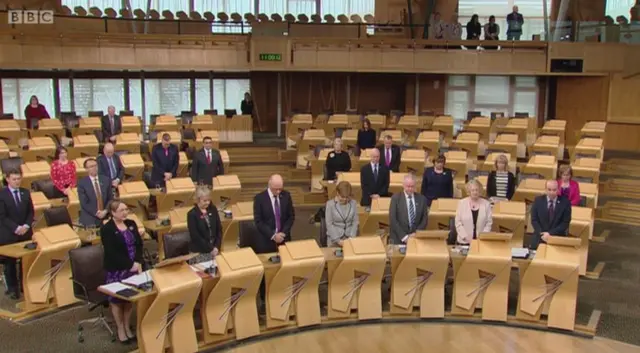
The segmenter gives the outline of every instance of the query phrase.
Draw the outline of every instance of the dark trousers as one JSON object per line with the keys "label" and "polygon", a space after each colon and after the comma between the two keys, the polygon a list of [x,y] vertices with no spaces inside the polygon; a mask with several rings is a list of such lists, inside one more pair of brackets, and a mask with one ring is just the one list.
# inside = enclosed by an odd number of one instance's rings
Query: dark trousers
{"label": "dark trousers", "polygon": [[9,291],[19,293],[18,285],[19,283],[18,279],[17,260],[14,258],[9,258],[5,257],[1,260],[4,268],[4,272],[5,282],[7,287]]}

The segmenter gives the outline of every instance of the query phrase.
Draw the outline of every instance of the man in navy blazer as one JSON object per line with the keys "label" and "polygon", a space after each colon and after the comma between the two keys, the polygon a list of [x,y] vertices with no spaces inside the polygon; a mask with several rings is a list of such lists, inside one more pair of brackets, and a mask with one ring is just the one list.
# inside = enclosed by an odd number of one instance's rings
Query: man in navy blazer
{"label": "man in navy blazer", "polygon": [[166,133],[162,135],[161,142],[157,144],[153,147],[151,155],[153,164],[151,175],[151,180],[153,184],[165,187],[167,181],[175,177],[176,177],[179,164],[179,152],[177,146],[171,144],[171,138],[169,134]]}
{"label": "man in navy blazer", "polygon": [[119,157],[114,153],[114,147],[112,143],[105,143],[103,150],[103,155],[101,155],[97,158],[98,168],[98,173],[103,176],[108,177],[112,185],[115,189],[124,179],[124,169]]}
{"label": "man in navy blazer", "polygon": [[[283,189],[283,178],[279,175],[275,174],[270,177],[267,190],[257,194],[254,199],[254,222],[260,234],[260,236],[253,239],[253,248],[256,253],[262,253],[277,252],[277,247],[287,241],[291,240],[291,231],[295,218],[295,214],[291,194]],[[276,219],[276,215],[279,215],[279,219]]]}
{"label": "man in navy blazer", "polygon": [[[22,178],[22,174],[20,170],[9,170],[5,176],[7,181],[8,187],[0,191],[0,245],[5,245],[30,240],[33,234],[32,225],[34,221],[34,212],[32,200],[29,190],[20,187]],[[20,296],[20,290],[18,284],[17,260],[13,258],[0,257],[3,264],[4,270],[5,281],[7,288],[6,294],[16,301]]]}
{"label": "man in navy blazer", "polygon": [[101,119],[102,134],[103,136],[104,142],[115,142],[117,135],[122,132],[122,124],[120,116],[116,115],[114,106],[109,106],[108,109],[107,115],[104,115]]}
{"label": "man in navy blazer", "polygon": [[399,146],[393,144],[393,139],[391,135],[386,135],[383,140],[383,145],[378,148],[380,155],[380,163],[387,167],[390,171],[398,173],[401,161],[401,151]]}
{"label": "man in navy blazer", "polygon": [[546,194],[536,197],[531,208],[531,222],[534,230],[530,247],[536,249],[541,241],[545,243],[549,236],[567,236],[571,219],[571,205],[567,198],[563,197],[558,197],[557,193],[558,189],[558,183],[554,180],[547,180],[545,193]]}
{"label": "man in navy blazer", "polygon": [[80,206],[80,210],[79,221],[81,225],[88,227],[93,227],[101,225],[103,219],[108,215],[107,206],[113,197],[111,181],[108,177],[98,174],[98,169],[96,160],[92,158],[88,158],[84,163],[84,167],[89,175],[79,180],[77,189]]}

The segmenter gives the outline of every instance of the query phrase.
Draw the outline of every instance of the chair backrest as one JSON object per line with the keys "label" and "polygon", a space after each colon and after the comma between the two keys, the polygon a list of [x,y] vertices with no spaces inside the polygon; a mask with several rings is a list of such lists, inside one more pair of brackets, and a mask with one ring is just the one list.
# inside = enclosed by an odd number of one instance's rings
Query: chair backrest
{"label": "chair backrest", "polygon": [[320,215],[320,232],[319,236],[318,241],[320,247],[328,247],[327,240],[328,242],[327,229],[325,215],[324,211],[325,207],[322,207],[321,210],[322,211]]}
{"label": "chair backrest", "polygon": [[[96,303],[95,297],[91,293],[97,293],[97,288],[105,282],[106,275],[103,264],[104,254],[103,247],[100,245],[76,248],[69,251],[69,257],[71,268],[73,282],[74,297],[84,300]],[[103,298],[105,296],[97,296]],[[87,293],[83,290],[86,289]]]}
{"label": "chair backrest", "polygon": [[185,255],[189,254],[190,236],[188,232],[180,232],[176,233],[171,233],[165,234],[163,239],[164,243],[164,250],[165,258],[167,259]]}
{"label": "chair backrest", "polygon": [[0,114],[0,120],[12,120],[14,119],[14,115],[11,113]]}
{"label": "chair backrest", "polygon": [[218,113],[217,109],[205,109],[203,113],[205,114],[203,115],[218,115]]}
{"label": "chair backrest", "polygon": [[194,129],[190,128],[186,128],[182,130],[182,137],[183,141],[188,140],[196,140],[196,133]]}
{"label": "chair backrest", "polygon": [[44,215],[45,221],[48,227],[50,227],[58,225],[67,224],[71,227],[73,227],[73,223],[67,208],[64,206],[53,207],[49,208],[44,211]]}
{"label": "chair backrest", "polygon": [[21,170],[21,166],[23,162],[22,158],[18,157],[11,157],[13,158],[3,159],[1,160],[0,165],[4,176],[5,175],[6,175],[9,170]]}
{"label": "chair backrest", "polygon": [[32,187],[34,191],[39,192],[43,192],[47,199],[53,199],[57,196],[55,191],[55,187],[52,180],[48,179],[43,179],[39,180],[36,180],[32,182]]}
{"label": "chair backrest", "polygon": [[225,109],[224,111],[224,115],[229,118],[230,118],[238,113],[237,112],[235,109]]}
{"label": "chair backrest", "polygon": [[120,116],[134,116],[134,111],[132,110],[122,110],[119,112]]}
{"label": "chair backrest", "polygon": [[251,247],[255,251],[257,251],[257,245],[255,241],[260,235],[253,221],[241,221],[239,224],[239,237],[238,239],[239,243],[239,247]]}
{"label": "chair backrest", "polygon": [[88,117],[100,117],[104,116],[104,112],[102,111],[89,111],[88,113]]}

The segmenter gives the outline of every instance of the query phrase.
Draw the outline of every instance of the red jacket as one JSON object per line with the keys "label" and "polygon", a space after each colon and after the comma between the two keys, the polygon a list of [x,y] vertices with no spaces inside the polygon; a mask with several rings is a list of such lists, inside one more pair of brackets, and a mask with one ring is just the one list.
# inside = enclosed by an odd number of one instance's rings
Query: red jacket
{"label": "red jacket", "polygon": [[[580,194],[579,183],[573,180],[570,180],[569,185],[569,193],[568,198],[572,206],[579,206],[580,204],[581,198]],[[558,196],[562,196],[562,181],[563,180],[559,179],[557,180],[558,184]]]}

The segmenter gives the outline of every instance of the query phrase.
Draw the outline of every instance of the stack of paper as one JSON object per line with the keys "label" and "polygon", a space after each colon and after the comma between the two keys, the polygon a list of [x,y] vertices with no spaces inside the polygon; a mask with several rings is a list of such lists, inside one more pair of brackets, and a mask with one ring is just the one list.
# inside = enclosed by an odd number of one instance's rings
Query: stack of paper
{"label": "stack of paper", "polygon": [[138,287],[144,284],[151,283],[153,282],[152,278],[150,274],[150,270],[149,270],[133,276],[123,280],[122,283],[132,285],[130,286]]}
{"label": "stack of paper", "polygon": [[511,253],[512,253],[512,257],[517,258],[527,258],[529,255],[529,249],[525,248],[512,248]]}
{"label": "stack of paper", "polygon": [[131,289],[131,288],[119,282],[115,282],[113,283],[107,284],[100,286],[100,288],[108,292],[115,294],[120,291],[122,290]]}

